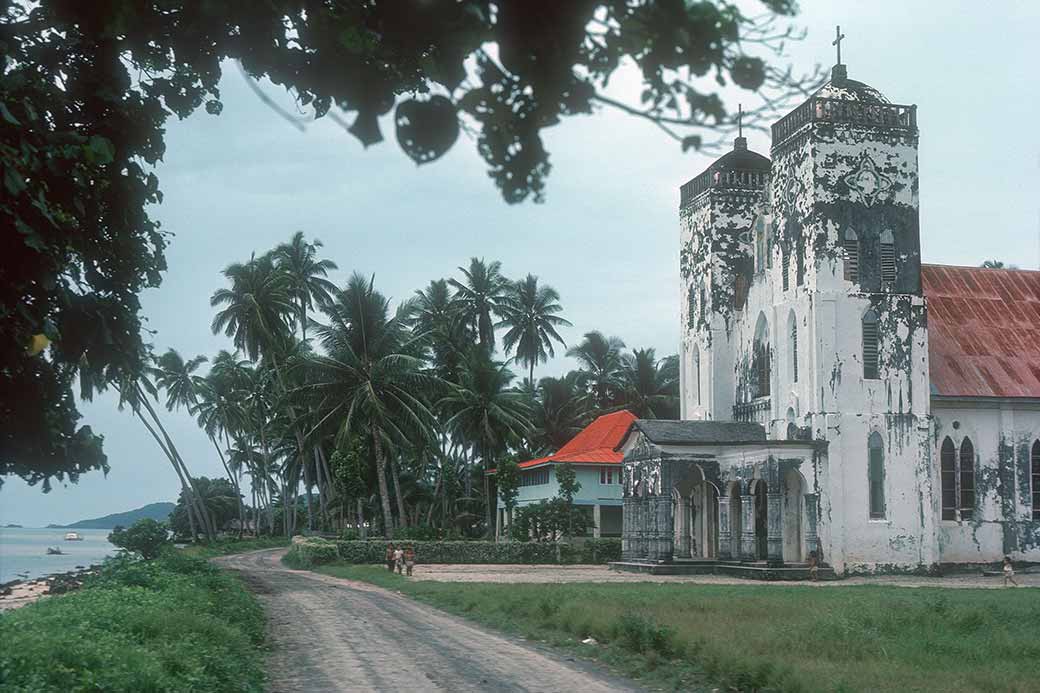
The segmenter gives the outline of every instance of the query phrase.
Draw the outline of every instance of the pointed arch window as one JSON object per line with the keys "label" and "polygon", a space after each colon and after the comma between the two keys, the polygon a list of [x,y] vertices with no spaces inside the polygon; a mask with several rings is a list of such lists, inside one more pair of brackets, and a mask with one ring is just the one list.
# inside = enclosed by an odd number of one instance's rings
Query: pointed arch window
{"label": "pointed arch window", "polygon": [[868,310],[862,319],[862,345],[863,375],[864,379],[879,379],[879,334],[878,315],[872,310]]}
{"label": "pointed arch window", "polygon": [[940,452],[941,502],[941,516],[943,520],[973,520],[976,501],[975,486],[975,458],[974,447],[969,437],[962,440],[958,451],[951,438],[945,437]]}
{"label": "pointed arch window", "polygon": [[796,282],[799,287],[804,284],[806,268],[805,247],[804,235],[799,231],[796,241]]}
{"label": "pointed arch window", "polygon": [[856,232],[852,229],[848,229],[845,233],[843,241],[844,253],[844,279],[854,283],[859,280],[859,240]]}
{"label": "pointed arch window", "polygon": [[786,292],[789,288],[790,262],[790,252],[789,243],[782,243],[781,256],[782,289]]}
{"label": "pointed arch window", "polygon": [[942,444],[940,454],[941,498],[941,519],[946,520],[957,520],[957,457],[955,447],[951,438],[946,437]]}
{"label": "pointed arch window", "polygon": [[757,326],[754,340],[752,361],[753,381],[753,397],[765,397],[770,395],[770,385],[771,373],[770,362],[769,331],[768,324],[765,319],[764,315],[760,315]]}
{"label": "pointed arch window", "polygon": [[969,520],[973,518],[975,503],[975,456],[973,444],[968,437],[961,442],[959,460],[959,482],[960,520]]}
{"label": "pointed arch window", "polygon": [[766,263],[766,244],[765,225],[763,220],[760,216],[755,223],[755,252],[756,272],[764,270]]}
{"label": "pointed arch window", "polygon": [[797,322],[793,310],[789,316],[789,335],[790,343],[789,347],[790,357],[790,365],[789,365],[792,383],[797,383],[799,379],[798,364],[798,339]]}
{"label": "pointed arch window", "polygon": [[885,519],[884,466],[884,446],[882,436],[875,430],[868,438],[868,474],[869,496],[869,519]]}
{"label": "pointed arch window", "polygon": [[1036,520],[1040,520],[1040,439],[1034,442],[1031,451],[1031,489],[1032,511],[1032,519]]}
{"label": "pointed arch window", "polygon": [[881,279],[883,283],[888,283],[895,282],[896,278],[896,257],[894,239],[891,230],[885,230],[881,236],[880,245],[880,261]]}

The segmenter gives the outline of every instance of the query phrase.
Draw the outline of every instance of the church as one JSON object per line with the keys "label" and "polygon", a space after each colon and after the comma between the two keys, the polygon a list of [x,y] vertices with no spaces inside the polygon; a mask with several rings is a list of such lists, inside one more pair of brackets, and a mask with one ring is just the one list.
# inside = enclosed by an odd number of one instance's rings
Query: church
{"label": "church", "polygon": [[993,563],[1008,555],[1016,562],[1040,562],[1040,272],[921,264],[920,241],[917,107],[890,102],[879,90],[850,78],[839,58],[828,83],[773,125],[769,157],[750,150],[744,137],[737,137],[732,150],[680,188],[679,218],[681,315],[681,421],[634,421],[621,439],[623,563],[627,565],[734,564],[769,567],[804,566],[811,552],[838,574],[881,572],[937,572],[945,567]]}

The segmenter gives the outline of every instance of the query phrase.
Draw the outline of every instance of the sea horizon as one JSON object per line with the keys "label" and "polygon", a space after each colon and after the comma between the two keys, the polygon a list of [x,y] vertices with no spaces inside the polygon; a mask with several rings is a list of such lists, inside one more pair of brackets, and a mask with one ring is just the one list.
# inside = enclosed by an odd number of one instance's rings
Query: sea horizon
{"label": "sea horizon", "polygon": [[[119,550],[107,540],[110,529],[78,529],[74,530],[83,537],[82,541],[65,541],[65,527],[29,527],[13,528],[0,525],[0,584],[18,580],[29,580],[71,571],[102,562],[107,557],[113,555]],[[48,555],[45,550],[49,547],[59,548],[64,552],[60,555]]]}

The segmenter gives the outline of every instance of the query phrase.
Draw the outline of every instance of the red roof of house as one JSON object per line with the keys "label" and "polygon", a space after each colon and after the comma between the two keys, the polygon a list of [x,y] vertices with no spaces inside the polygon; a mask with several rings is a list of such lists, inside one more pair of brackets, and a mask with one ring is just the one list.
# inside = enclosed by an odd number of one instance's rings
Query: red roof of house
{"label": "red roof of house", "polygon": [[523,469],[551,463],[594,464],[620,464],[623,454],[615,449],[622,441],[629,428],[636,417],[625,409],[598,417],[555,453],[548,456],[520,463],[519,467]]}
{"label": "red roof of house", "polygon": [[922,265],[922,283],[928,306],[929,351],[931,394],[945,396],[980,397],[1040,397],[1040,272],[936,265]]}

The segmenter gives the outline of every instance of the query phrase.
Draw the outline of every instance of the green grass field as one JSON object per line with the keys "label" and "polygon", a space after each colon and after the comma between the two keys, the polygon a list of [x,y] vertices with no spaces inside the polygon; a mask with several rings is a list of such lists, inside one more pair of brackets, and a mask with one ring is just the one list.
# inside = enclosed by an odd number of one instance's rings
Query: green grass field
{"label": "green grass field", "polygon": [[[526,585],[421,582],[390,575],[382,567],[330,565],[318,569],[326,574],[372,582],[490,626],[603,660],[623,673],[671,690],[730,686],[743,690],[824,691],[1040,691],[1040,590],[986,590],[858,586],[817,588],[796,586],[660,584],[651,583]],[[579,644],[589,635],[601,643],[596,646]]]}

